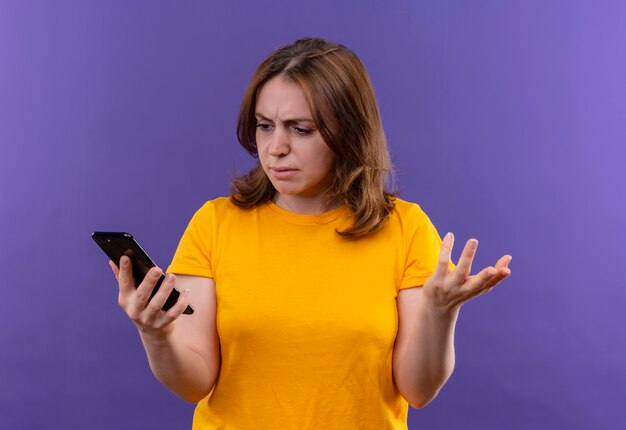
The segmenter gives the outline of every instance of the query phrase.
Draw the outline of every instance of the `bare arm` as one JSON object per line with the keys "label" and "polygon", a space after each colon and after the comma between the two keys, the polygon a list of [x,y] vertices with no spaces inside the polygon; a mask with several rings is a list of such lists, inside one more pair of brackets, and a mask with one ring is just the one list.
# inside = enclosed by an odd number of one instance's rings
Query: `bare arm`
{"label": "bare arm", "polygon": [[[151,269],[137,289],[134,288],[130,260],[123,256],[120,271],[112,262],[110,265],[118,280],[120,290],[118,302],[137,327],[148,358],[151,369],[156,378],[177,395],[190,402],[198,402],[212,390],[219,372],[220,362],[219,340],[216,327],[216,300],[215,285],[212,279],[193,276],[177,276],[169,275],[153,298],[147,301],[161,272],[158,268]],[[160,310],[175,284],[182,292],[176,305],[166,312]],[[191,316],[181,314],[192,299],[195,312]]]}
{"label": "bare arm", "polygon": [[474,238],[467,242],[455,271],[448,270],[454,238],[452,234],[447,234],[443,242],[437,268],[422,288],[413,288],[400,291],[397,299],[398,315],[398,332],[393,357],[393,373],[396,386],[405,399],[415,408],[421,408],[433,400],[451,375],[455,365],[454,335],[457,318],[461,305],[476,296],[489,291],[511,273],[507,267],[512,258],[507,254],[499,259],[495,267],[487,267],[476,275],[470,277],[471,266],[478,243]]}

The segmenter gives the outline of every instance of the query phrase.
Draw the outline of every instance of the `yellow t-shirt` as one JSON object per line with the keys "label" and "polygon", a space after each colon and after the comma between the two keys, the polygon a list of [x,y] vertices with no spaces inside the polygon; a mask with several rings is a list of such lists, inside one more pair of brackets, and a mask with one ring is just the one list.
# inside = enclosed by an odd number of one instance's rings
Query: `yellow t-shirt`
{"label": "yellow t-shirt", "polygon": [[214,278],[217,294],[217,326],[221,347],[221,368],[214,390],[198,404],[194,416],[193,429],[270,429],[293,430],[407,429],[408,405],[395,387],[392,374],[392,354],[398,325],[396,299],[400,289],[423,285],[434,270],[441,242],[436,230],[419,206],[399,199],[387,225],[376,234],[354,241],[343,239],[334,231],[350,226],[351,212],[344,206],[320,215],[293,214],[270,202],[250,210],[239,209],[224,197],[208,202],[196,212],[182,238],[168,272]]}

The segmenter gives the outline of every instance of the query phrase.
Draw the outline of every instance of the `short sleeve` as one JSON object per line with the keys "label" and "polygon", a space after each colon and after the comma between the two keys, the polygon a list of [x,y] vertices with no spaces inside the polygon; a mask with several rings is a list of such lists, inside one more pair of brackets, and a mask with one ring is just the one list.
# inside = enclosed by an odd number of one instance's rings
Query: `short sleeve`
{"label": "short sleeve", "polygon": [[167,273],[198,276],[213,278],[213,271],[211,263],[211,255],[215,216],[213,204],[208,202],[196,212],[189,223],[180,241],[172,261],[167,269]]}
{"label": "short sleeve", "polygon": [[[410,209],[406,213],[407,218],[406,223],[407,228],[405,240],[406,246],[406,260],[404,272],[399,288],[403,289],[422,286],[433,273],[436,267],[441,247],[442,241],[435,227],[429,218],[417,204],[412,204]],[[453,270],[455,266],[450,262],[450,269]]]}

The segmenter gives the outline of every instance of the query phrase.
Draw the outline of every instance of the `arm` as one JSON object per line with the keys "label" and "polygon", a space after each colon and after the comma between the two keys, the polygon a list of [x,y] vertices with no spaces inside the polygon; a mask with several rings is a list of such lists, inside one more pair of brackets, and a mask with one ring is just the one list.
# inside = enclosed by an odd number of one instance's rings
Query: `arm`
{"label": "arm", "polygon": [[412,288],[400,291],[397,299],[398,315],[398,331],[393,356],[393,371],[395,384],[402,395],[414,408],[421,408],[434,399],[452,373],[455,361],[454,346],[454,333],[460,306],[477,295],[487,292],[511,273],[507,266],[512,259],[508,254],[500,258],[495,267],[487,267],[476,275],[470,277],[471,266],[478,243],[475,239],[468,241],[455,270],[449,271],[449,264],[454,238],[450,232],[443,241],[437,266],[435,271],[422,288]]}
{"label": "arm", "polygon": [[[180,397],[190,402],[198,402],[212,390],[218,374],[220,365],[219,339],[216,327],[216,302],[215,285],[212,279],[202,277],[169,275],[153,298],[147,301],[161,272],[158,268],[151,269],[137,289],[134,288],[130,260],[123,256],[120,270],[112,263],[109,263],[119,282],[119,303],[138,329],[152,372],[158,380]],[[183,291],[175,305],[167,312],[160,310],[175,284]],[[193,297],[194,314],[180,316]]]}

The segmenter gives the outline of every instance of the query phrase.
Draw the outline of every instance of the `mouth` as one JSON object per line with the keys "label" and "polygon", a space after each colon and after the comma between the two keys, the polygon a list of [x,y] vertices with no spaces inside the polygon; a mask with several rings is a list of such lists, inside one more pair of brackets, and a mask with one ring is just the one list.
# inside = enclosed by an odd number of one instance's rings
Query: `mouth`
{"label": "mouth", "polygon": [[277,179],[288,179],[292,177],[296,174],[298,170],[294,168],[284,167],[274,167],[270,169],[272,171],[272,175]]}

